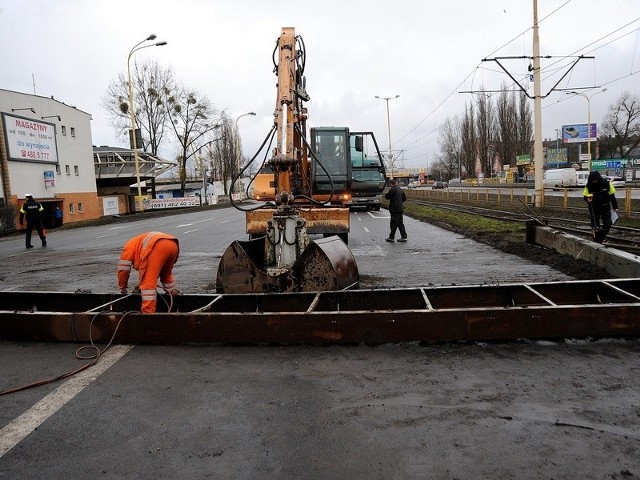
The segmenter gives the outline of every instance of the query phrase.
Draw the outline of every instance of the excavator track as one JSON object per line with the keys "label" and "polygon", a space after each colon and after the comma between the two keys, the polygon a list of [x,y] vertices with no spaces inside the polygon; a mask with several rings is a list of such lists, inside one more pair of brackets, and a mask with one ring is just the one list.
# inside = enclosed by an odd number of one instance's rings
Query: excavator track
{"label": "excavator track", "polygon": [[[140,298],[134,295],[42,292],[0,292],[0,341],[82,342],[107,342],[113,337],[113,343],[174,344],[314,344],[470,341],[506,340],[524,338],[607,337],[639,336],[640,332],[640,278],[623,279],[493,285],[431,287],[406,289],[284,293],[217,294],[183,295],[171,304],[169,297],[161,296],[156,314],[139,314]],[[165,311],[170,304],[174,312]]]}

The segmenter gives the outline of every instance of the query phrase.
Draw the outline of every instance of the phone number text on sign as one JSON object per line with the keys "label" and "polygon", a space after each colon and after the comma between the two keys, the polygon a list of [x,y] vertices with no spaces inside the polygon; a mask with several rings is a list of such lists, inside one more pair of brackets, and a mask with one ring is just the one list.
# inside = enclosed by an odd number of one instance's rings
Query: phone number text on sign
{"label": "phone number text on sign", "polygon": [[37,160],[48,160],[49,158],[49,153],[30,150],[21,150],[21,157],[23,158],[27,158]]}
{"label": "phone number text on sign", "polygon": [[146,209],[180,208],[197,206],[201,205],[198,197],[179,197],[181,198],[161,199],[144,199],[144,205]]}

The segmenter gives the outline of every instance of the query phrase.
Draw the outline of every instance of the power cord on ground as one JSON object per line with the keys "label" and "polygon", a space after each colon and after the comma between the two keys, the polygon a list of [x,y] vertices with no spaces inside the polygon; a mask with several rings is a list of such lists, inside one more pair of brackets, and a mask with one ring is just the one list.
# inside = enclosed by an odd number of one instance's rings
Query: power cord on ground
{"label": "power cord on ground", "polygon": [[[39,386],[56,382],[74,375],[83,371],[96,364],[101,356],[110,348],[121,324],[126,317],[133,313],[141,313],[138,311],[128,311],[124,313],[118,321],[112,335],[104,349],[101,350],[94,342],[92,336],[92,327],[94,320],[102,313],[113,314],[113,312],[105,311],[100,311],[91,320],[89,328],[90,345],[84,345],[77,349],[75,353],[77,359],[82,360],[93,360],[80,367],[54,377],[41,380],[6,390],[0,392],[0,396],[6,395],[22,391]],[[82,353],[89,348],[95,352],[87,355]]]}
{"label": "power cord on ground", "polygon": [[[83,371],[96,364],[101,356],[110,348],[122,322],[127,316],[133,313],[142,313],[139,311],[126,311],[118,321],[111,337],[105,348],[102,351],[94,342],[92,336],[92,329],[93,323],[98,316],[104,313],[112,315],[113,311],[103,311],[99,312],[91,319],[89,327],[89,337],[90,345],[85,345],[78,348],[75,353],[76,358],[80,360],[92,360],[92,361],[76,369],[74,369],[58,376],[41,380],[6,390],[0,392],[0,396],[6,395],[22,391],[39,386],[56,382],[74,375]],[[162,286],[163,290],[169,295],[170,300],[168,303],[162,296],[161,298],[167,307],[168,312],[172,311],[174,304],[174,297],[176,294]],[[84,355],[83,352],[88,349],[93,350],[93,354]]]}

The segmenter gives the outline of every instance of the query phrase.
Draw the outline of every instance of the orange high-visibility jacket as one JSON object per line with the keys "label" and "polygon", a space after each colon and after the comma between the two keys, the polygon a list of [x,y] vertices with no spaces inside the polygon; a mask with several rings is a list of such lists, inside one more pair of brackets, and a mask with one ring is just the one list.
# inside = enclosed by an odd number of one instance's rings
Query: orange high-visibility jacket
{"label": "orange high-visibility jacket", "polygon": [[118,278],[118,284],[120,289],[127,288],[130,275],[131,267],[143,274],[146,269],[148,257],[154,246],[157,241],[163,239],[167,239],[175,241],[178,246],[179,253],[179,242],[177,238],[171,235],[160,232],[146,232],[127,241],[123,248],[117,270]]}

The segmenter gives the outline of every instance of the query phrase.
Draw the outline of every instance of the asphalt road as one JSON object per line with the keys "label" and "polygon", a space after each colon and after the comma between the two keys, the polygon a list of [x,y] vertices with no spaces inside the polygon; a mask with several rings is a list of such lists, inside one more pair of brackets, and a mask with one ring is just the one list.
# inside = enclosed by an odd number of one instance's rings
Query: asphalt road
{"label": "asphalt road", "polygon": [[[226,208],[150,218],[138,221],[48,232],[48,247],[40,248],[38,239],[33,239],[37,248],[25,250],[23,235],[0,238],[0,257],[3,267],[0,277],[0,290],[63,291],[89,290],[93,292],[117,292],[115,267],[122,247],[127,239],[146,231],[159,230],[176,236],[180,239],[181,253],[174,272],[180,289],[186,293],[213,292],[219,260],[226,248],[236,239],[246,239],[244,214],[232,208]],[[385,209],[378,212],[352,212],[349,246],[357,262],[361,278],[361,288],[389,288],[434,285],[471,284],[565,280],[570,278],[544,265],[537,265],[423,222],[404,218],[410,241],[404,244],[384,242],[389,233],[389,215]]]}
{"label": "asphalt road", "polygon": [[[202,345],[178,346],[114,346],[93,367],[62,381],[0,397],[0,479],[50,478],[55,479],[201,478],[420,479],[623,479],[640,477],[640,340],[568,340],[556,342],[401,344],[347,346],[233,347]],[[231,241],[243,235],[244,223],[236,211],[225,209],[127,223],[50,232],[49,247],[25,251],[22,236],[0,239],[1,290],[10,290],[115,291],[115,264],[123,241],[139,232],[156,229],[179,235],[182,252],[175,271],[183,291],[209,291],[219,256]],[[353,213],[350,243],[365,284],[380,288],[415,285],[558,280],[564,275],[408,218],[409,243],[384,243],[389,221],[384,213]],[[61,374],[86,363],[73,356],[79,345],[0,342],[0,390]]]}

